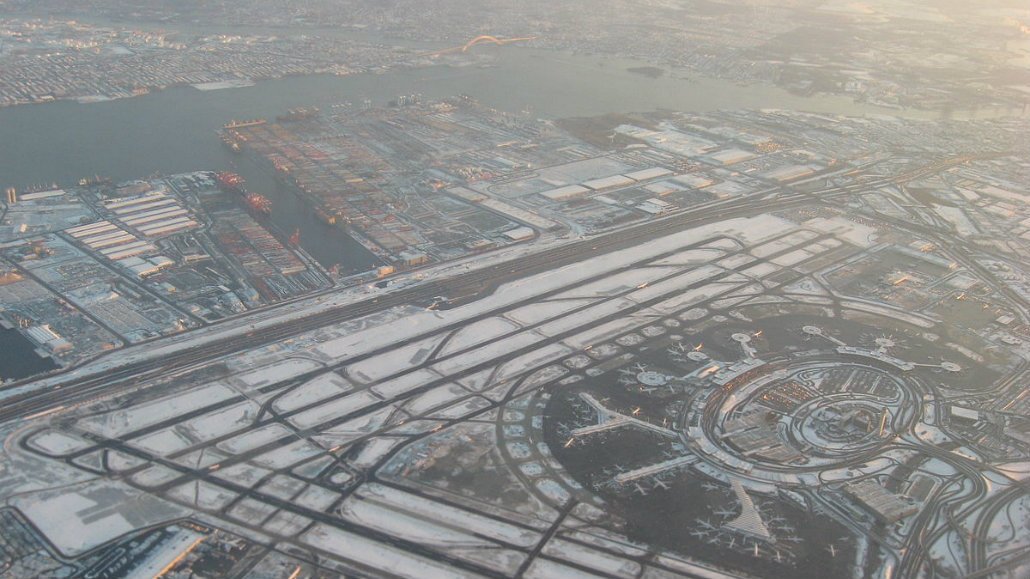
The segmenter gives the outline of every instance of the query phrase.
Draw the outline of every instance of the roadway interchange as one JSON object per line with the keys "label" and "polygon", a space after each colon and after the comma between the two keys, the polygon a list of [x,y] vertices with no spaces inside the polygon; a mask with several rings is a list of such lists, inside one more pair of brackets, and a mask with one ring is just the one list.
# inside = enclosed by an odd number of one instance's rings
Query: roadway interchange
{"label": "roadway interchange", "polygon": [[813,203],[828,202],[861,191],[885,185],[902,183],[927,176],[967,162],[978,156],[964,155],[928,164],[889,178],[873,178],[812,191],[799,191],[780,187],[756,193],[746,198],[717,202],[665,218],[549,249],[524,257],[391,292],[331,311],[285,322],[211,345],[187,347],[168,356],[106,368],[97,374],[78,377],[58,385],[62,392],[47,391],[9,397],[0,411],[0,422],[35,415],[100,395],[108,395],[172,373],[185,366],[192,366],[288,338],[298,333],[368,315],[390,308],[413,303],[429,303],[437,296],[470,299],[506,282],[615,250],[629,247],[648,239],[727,218],[802,207]]}
{"label": "roadway interchange", "polygon": [[[854,533],[864,534],[870,545],[880,545],[891,563],[886,566],[888,575],[903,577],[919,576],[924,565],[943,570],[937,562],[944,558],[933,547],[953,535],[971,555],[966,576],[983,577],[1009,570],[1026,558],[1024,549],[1012,548],[996,553],[987,561],[986,550],[994,543],[992,527],[1007,509],[1016,509],[1019,501],[1026,499],[1030,485],[984,460],[955,450],[961,445],[955,441],[928,441],[916,435],[922,424],[933,422],[921,400],[933,400],[933,412],[947,412],[946,396],[930,378],[912,375],[905,377],[904,393],[909,397],[906,410],[895,401],[881,401],[891,417],[881,428],[885,430],[873,445],[839,458],[838,465],[852,475],[877,462],[887,449],[909,453],[910,460],[940,462],[954,471],[923,502],[924,506],[900,528],[894,528],[901,540],[896,539],[889,528],[870,528],[849,523]],[[759,397],[755,394],[744,394],[742,387],[717,389],[714,395],[701,391],[687,407],[698,406],[697,419],[685,414],[680,426],[686,430],[694,421],[710,442],[720,440],[720,425],[728,415],[743,412],[739,399],[743,396]],[[825,487],[843,489],[847,486],[830,476],[826,465],[816,462],[806,466],[779,464],[747,459],[733,462],[727,467],[742,475],[780,481],[813,474],[833,481]],[[814,489],[801,489],[801,493],[810,501],[848,521],[854,518],[854,513]],[[766,374],[787,369],[799,363],[791,354],[763,356]],[[996,396],[1015,380],[1026,376],[1026,363],[1022,363],[992,391]],[[1006,486],[1003,491],[991,491],[1000,481]],[[903,479],[891,480],[896,488],[904,484]],[[729,404],[740,404],[730,411]],[[898,465],[900,459],[890,458]]]}
{"label": "roadway interchange", "polygon": [[[233,539],[254,547],[234,565],[257,574],[257,560],[276,559],[285,576],[315,573],[372,576],[506,577],[805,576],[822,573],[902,577],[1003,574],[1023,563],[1018,533],[999,533],[999,522],[1026,507],[1026,475],[976,449],[976,430],[948,431],[952,406],[987,396],[969,384],[993,384],[1000,399],[1017,386],[1027,364],[998,356],[989,368],[950,345],[965,335],[924,312],[843,292],[863,262],[887,255],[873,225],[845,218],[833,207],[858,191],[920,179],[971,160],[964,155],[894,175],[830,186],[780,187],[392,291],[315,314],[242,325],[232,338],[118,366],[119,352],[108,357],[105,373],[54,379],[54,390],[9,396],[0,412],[4,451],[13,468],[0,469],[0,495],[70,561],[79,556],[90,577],[116,575],[136,539],[157,528],[195,542],[170,564],[201,565],[196,545]],[[944,255],[965,265],[973,248],[957,244]],[[910,239],[946,239],[916,225]],[[931,483],[925,497],[909,498],[919,480]],[[998,296],[1015,298],[992,279],[982,280]],[[429,306],[438,295],[449,299],[443,312]],[[677,524],[659,527],[671,513]]]}

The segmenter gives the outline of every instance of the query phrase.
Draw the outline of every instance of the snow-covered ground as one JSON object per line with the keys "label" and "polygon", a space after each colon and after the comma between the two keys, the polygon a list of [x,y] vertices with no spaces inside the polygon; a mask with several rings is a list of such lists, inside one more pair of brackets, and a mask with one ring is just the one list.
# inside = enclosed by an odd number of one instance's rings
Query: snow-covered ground
{"label": "snow-covered ground", "polygon": [[98,480],[69,488],[60,488],[22,495],[11,499],[10,504],[19,509],[64,555],[73,556],[86,552],[113,539],[139,528],[185,516],[189,511],[115,481]]}
{"label": "snow-covered ground", "polygon": [[195,410],[206,407],[236,396],[236,392],[224,384],[214,383],[200,388],[184,392],[178,392],[170,396],[151,402],[80,421],[80,426],[97,434],[111,438],[118,438],[130,432],[156,424],[171,417],[183,415]]}
{"label": "snow-covered ground", "polygon": [[[706,225],[667,236],[631,248],[592,258],[577,264],[519,280],[505,285],[491,297],[474,303],[468,307],[436,313],[428,312],[436,324],[424,318],[414,319],[406,318],[407,323],[427,330],[470,317],[484,310],[531,297],[558,287],[567,286],[588,274],[595,275],[621,268],[641,259],[672,251],[681,246],[724,234],[751,245],[796,228],[793,223],[771,215],[760,215],[754,217],[733,219]],[[159,359],[181,350],[227,340],[290,320],[325,312],[347,304],[369,299],[369,289],[362,287],[347,289],[265,310],[204,329],[168,337],[158,342],[127,348],[63,374],[45,378],[19,387],[0,391],[0,400],[29,392],[52,388],[70,380],[103,373],[124,365],[141,361]],[[520,245],[495,254],[491,260],[466,259],[438,266],[397,280],[386,292],[394,291],[428,279],[447,276],[493,265],[499,260],[521,258],[565,242],[556,238],[529,245]],[[330,358],[357,352],[345,350],[351,341],[328,343],[325,353]],[[380,334],[384,336],[389,333],[411,335],[400,327],[380,328]],[[371,348],[389,345],[390,339],[384,337],[367,343]]]}
{"label": "snow-covered ground", "polygon": [[[310,521],[282,517],[260,499],[262,493],[333,517],[344,492],[331,484],[355,486],[338,513],[352,523],[447,551],[453,558],[480,563],[493,560],[501,569],[517,570],[525,557],[512,548],[533,548],[544,535],[530,524],[516,524],[447,502],[384,484],[365,482],[387,460],[411,449],[399,447],[452,421],[478,414],[476,425],[494,436],[496,416],[485,413],[524,379],[521,392],[566,375],[570,357],[583,353],[586,363],[624,351],[609,340],[668,332],[680,322],[660,324],[658,318],[674,314],[687,321],[697,316],[696,304],[733,291],[762,291],[759,278],[789,265],[815,236],[783,218],[763,216],[722,221],[505,284],[483,299],[442,312],[404,307],[312,332],[224,360],[234,375],[156,399],[123,403],[73,423],[100,438],[123,439],[150,460],[121,457],[122,467],[146,466],[131,479],[144,487],[157,489],[194,468],[206,469],[203,481],[184,479],[158,499],[118,485],[102,494],[69,486],[40,491],[46,505],[32,507],[26,498],[19,500],[52,541],[71,552],[89,547],[78,534],[93,532],[85,513],[103,512],[108,522],[97,541],[202,509],[222,509],[246,487],[259,490],[233,507],[228,516],[256,527],[267,525],[297,533]],[[307,546],[388,573],[426,577],[460,577],[455,567],[319,522],[298,537]],[[571,485],[546,448],[524,437],[524,425],[504,424],[509,437],[502,449],[524,466],[526,493],[542,504],[559,505],[571,500]],[[343,303],[352,298],[344,294],[249,317],[247,327],[229,325],[151,346],[146,353],[130,348],[109,360],[132,360],[161,355],[211,339],[228,339],[237,331],[260,331],[261,326]],[[548,556],[615,576],[643,574],[642,565],[610,553],[610,540],[595,537],[586,545],[561,539],[546,547]],[[57,430],[36,435],[34,446],[52,455],[73,452],[92,444]],[[726,253],[777,238],[758,253],[789,252],[779,265],[725,260]],[[526,576],[580,572],[573,567],[539,559]],[[834,222],[821,225],[846,237],[869,238],[859,225]],[[888,471],[897,460],[870,460],[860,472],[870,474]],[[727,462],[738,460],[702,439],[700,451]],[[710,571],[670,557],[666,564],[706,575]],[[80,518],[66,529],[57,527],[59,510]],[[122,516],[129,502],[150,514]],[[232,465],[228,460],[258,449],[263,452]],[[726,266],[752,268],[744,275],[728,272]],[[783,482],[798,483],[801,478],[784,472]],[[854,474],[842,471],[829,475],[837,481]],[[412,462],[443,458],[418,454]],[[758,478],[774,479],[777,473],[756,473]],[[635,554],[633,545],[623,544],[619,549]],[[301,480],[326,472],[326,478]]]}
{"label": "snow-covered ground", "polygon": [[479,577],[479,575],[459,570],[447,564],[409,553],[399,548],[346,531],[323,524],[319,524],[302,536],[300,540],[307,545],[326,552],[335,553],[373,569],[396,576],[417,577],[428,579],[459,579]]}

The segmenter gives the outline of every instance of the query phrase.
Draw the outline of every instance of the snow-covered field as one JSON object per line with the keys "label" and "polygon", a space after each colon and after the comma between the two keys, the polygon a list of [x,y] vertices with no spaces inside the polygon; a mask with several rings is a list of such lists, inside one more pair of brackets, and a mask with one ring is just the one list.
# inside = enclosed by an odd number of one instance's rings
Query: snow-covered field
{"label": "snow-covered field", "polygon": [[[156,492],[146,494],[114,481],[102,492],[86,487],[57,488],[13,501],[63,550],[75,553],[113,537],[201,510],[216,519],[224,516],[265,532],[290,532],[290,540],[381,572],[420,577],[465,577],[457,568],[330,524],[306,511],[290,514],[269,497],[445,553],[457,560],[495,565],[498,570],[514,574],[526,559],[519,550],[536,547],[549,523],[493,505],[488,517],[458,503],[395,488],[396,479],[381,474],[385,464],[413,448],[409,444],[473,424],[489,434],[485,448],[515,461],[510,470],[522,473],[522,492],[548,509],[568,503],[578,483],[562,472],[546,445],[526,438],[527,424],[494,425],[502,416],[495,402],[540,387],[596,360],[609,360],[644,338],[677,332],[681,321],[698,317],[698,304],[733,291],[761,293],[761,278],[810,257],[813,234],[780,217],[762,216],[722,221],[505,284],[483,299],[445,311],[398,308],[222,360],[231,369],[255,367],[160,398],[124,403],[69,422],[100,439],[124,442],[137,457],[124,453],[111,463],[124,469],[141,468],[130,480]],[[536,559],[525,576],[576,576],[582,567],[617,577],[643,574],[642,565],[614,553],[638,554],[630,543],[587,533],[591,540],[552,539],[543,552],[553,560]],[[57,430],[37,433],[30,444],[46,454],[59,455],[89,448],[94,442]],[[825,221],[816,224],[852,243],[868,242],[870,234],[851,222]],[[409,463],[459,469],[458,457],[424,451]],[[701,440],[701,452],[744,469],[748,464]],[[321,311],[321,302],[306,309],[294,306],[278,319]],[[861,471],[868,474],[884,471],[893,463],[873,459]],[[153,355],[163,355],[182,344],[174,340],[153,348]],[[229,328],[198,335],[199,341],[232,335]],[[249,331],[258,331],[276,318],[264,313]],[[766,242],[743,258],[728,253]],[[773,265],[760,258],[787,251]],[[512,436],[498,448],[494,432]],[[137,349],[121,359],[141,359]],[[785,482],[800,482],[799,477],[783,474]],[[447,425],[476,415],[476,421]],[[741,275],[726,269],[748,267]],[[61,526],[62,513],[73,522]]]}

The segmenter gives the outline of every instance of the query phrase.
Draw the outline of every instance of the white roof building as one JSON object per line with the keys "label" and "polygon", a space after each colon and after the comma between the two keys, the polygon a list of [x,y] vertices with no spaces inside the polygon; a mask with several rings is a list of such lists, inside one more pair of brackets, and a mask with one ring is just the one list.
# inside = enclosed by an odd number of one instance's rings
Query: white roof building
{"label": "white roof building", "polygon": [[528,227],[523,226],[506,231],[502,234],[507,238],[514,241],[520,241],[530,239],[535,236],[535,231]]}

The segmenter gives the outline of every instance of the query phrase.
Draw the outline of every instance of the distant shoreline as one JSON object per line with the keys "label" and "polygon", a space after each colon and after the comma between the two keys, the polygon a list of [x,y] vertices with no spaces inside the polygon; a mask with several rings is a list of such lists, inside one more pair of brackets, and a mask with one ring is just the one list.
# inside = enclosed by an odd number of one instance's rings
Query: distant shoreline
{"label": "distant shoreline", "polygon": [[655,79],[662,77],[666,74],[666,70],[662,68],[653,66],[642,66],[638,67],[632,67],[625,69],[629,72]]}
{"label": "distant shoreline", "polygon": [[235,79],[233,80],[229,80],[209,82],[193,84],[191,86],[196,89],[202,91],[208,91],[235,88],[245,88],[255,86],[256,81],[249,79]]}

